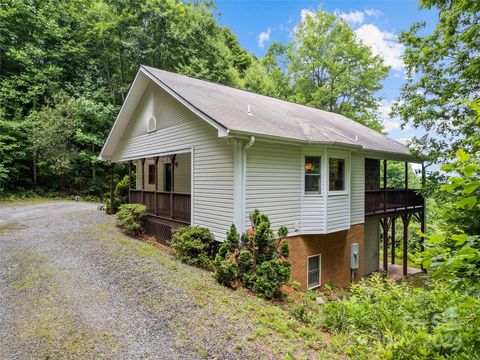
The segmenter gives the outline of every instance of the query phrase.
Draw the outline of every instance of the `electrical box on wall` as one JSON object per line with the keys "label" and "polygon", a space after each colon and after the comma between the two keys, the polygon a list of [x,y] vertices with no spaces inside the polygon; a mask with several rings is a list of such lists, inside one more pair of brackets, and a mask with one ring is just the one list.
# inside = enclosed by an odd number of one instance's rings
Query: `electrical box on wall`
{"label": "electrical box on wall", "polygon": [[359,245],[358,243],[354,243],[352,244],[351,245],[351,269],[358,269],[359,265]]}

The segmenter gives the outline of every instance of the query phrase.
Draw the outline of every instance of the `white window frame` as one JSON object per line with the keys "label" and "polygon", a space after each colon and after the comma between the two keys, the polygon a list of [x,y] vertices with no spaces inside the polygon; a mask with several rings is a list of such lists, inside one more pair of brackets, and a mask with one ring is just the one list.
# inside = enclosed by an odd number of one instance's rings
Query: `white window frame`
{"label": "white window frame", "polygon": [[[324,156],[320,154],[311,155],[307,154],[304,154],[303,157],[302,167],[303,171],[302,170],[303,182],[303,194],[308,196],[311,195],[321,195],[322,193],[322,184],[324,176],[322,172],[324,166],[323,162]],[[320,168],[318,174],[307,174],[305,170],[305,162],[307,157],[310,157],[319,158],[319,164]],[[307,191],[306,188],[306,182],[305,180],[306,176],[318,176],[319,178],[319,188],[318,192],[316,191]]]}
{"label": "white window frame", "polygon": [[[334,155],[329,155],[327,158],[327,176],[326,187],[329,195],[345,195],[349,193],[348,189],[349,187],[349,173],[350,169],[349,165],[349,161],[348,157],[344,156]],[[344,162],[344,189],[342,190],[330,190],[330,159],[336,159],[343,160]]]}
{"label": "white window frame", "polygon": [[[309,290],[314,289],[321,286],[321,254],[316,254],[307,257],[307,276],[306,274],[307,282],[307,289]],[[317,285],[311,286],[310,287],[309,280],[309,276],[310,272],[309,265],[309,259],[314,257],[318,257],[319,259],[319,263],[318,274],[319,282]]]}

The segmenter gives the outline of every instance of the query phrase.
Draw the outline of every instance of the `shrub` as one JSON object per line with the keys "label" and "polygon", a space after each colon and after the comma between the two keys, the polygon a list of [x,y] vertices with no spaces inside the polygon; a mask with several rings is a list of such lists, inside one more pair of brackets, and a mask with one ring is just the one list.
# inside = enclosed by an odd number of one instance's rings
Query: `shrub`
{"label": "shrub", "polygon": [[235,287],[237,282],[238,274],[238,267],[233,259],[222,259],[218,254],[215,263],[215,271],[214,276],[219,283],[231,287]]}
{"label": "shrub", "polygon": [[351,293],[348,299],[326,303],[323,308],[323,325],[330,330],[352,337],[353,351],[358,359],[367,357],[404,359],[417,358],[478,358],[480,354],[480,299],[469,295],[465,292],[452,290],[447,285],[438,283],[430,289],[415,288],[403,282],[397,283],[389,279],[383,279],[377,275],[351,286]]}
{"label": "shrub", "polygon": [[144,222],[147,214],[147,210],[145,205],[141,204],[125,204],[120,206],[119,210],[116,215],[119,226],[128,232],[136,235],[142,233],[144,229]]}
{"label": "shrub", "polygon": [[282,294],[280,290],[281,286],[289,280],[290,274],[290,265],[287,260],[288,254],[288,244],[282,240],[288,233],[287,227],[281,227],[276,235],[271,228],[271,224],[267,216],[256,210],[250,214],[251,226],[241,237],[233,224],[227,234],[225,242],[221,245],[215,261],[215,277],[222,284],[233,287],[242,285],[269,299],[280,298]]}
{"label": "shrub", "polygon": [[282,264],[278,259],[273,259],[271,260],[262,262],[256,269],[256,276],[254,281],[252,290],[257,293],[262,295],[268,299],[279,298],[281,297],[280,287],[284,284],[288,282],[290,275],[290,263]]}
{"label": "shrub", "polygon": [[206,228],[198,226],[188,226],[174,230],[172,234],[172,239],[170,242],[170,246],[176,250],[176,257],[187,264],[202,267],[208,269],[213,269],[213,260],[218,247],[217,243],[214,239],[213,234]]}

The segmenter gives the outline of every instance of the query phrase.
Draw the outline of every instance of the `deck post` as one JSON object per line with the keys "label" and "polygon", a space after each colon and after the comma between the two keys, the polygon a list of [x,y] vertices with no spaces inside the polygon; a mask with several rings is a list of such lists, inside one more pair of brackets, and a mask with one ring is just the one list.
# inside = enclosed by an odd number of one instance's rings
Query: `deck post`
{"label": "deck post", "polygon": [[380,220],[380,221],[383,231],[383,268],[385,272],[388,272],[388,242],[389,222],[390,219],[387,217]]}
{"label": "deck post", "polygon": [[128,193],[128,203],[131,203],[131,172],[132,162],[131,159],[128,163],[128,173],[129,183],[128,188],[129,186]]}
{"label": "deck post", "polygon": [[392,217],[392,235],[391,233],[392,238],[392,242],[391,259],[391,263],[394,264],[395,264],[395,239],[396,233],[395,235],[396,229],[395,230],[396,221],[396,217]]}
{"label": "deck post", "polygon": [[[423,210],[420,215],[420,219],[421,219],[420,223],[421,227],[421,232],[425,235],[427,230],[426,227],[426,199],[424,195],[423,197]],[[421,181],[422,185],[422,191],[425,187],[426,183],[426,175],[425,164],[426,163],[422,162],[422,170],[421,168],[422,173],[422,177]],[[424,237],[422,237],[421,242],[421,252],[425,252],[424,241]],[[422,263],[421,268],[424,272],[426,272],[426,268],[425,270]]]}
{"label": "deck post", "polygon": [[408,258],[408,228],[411,217],[411,214],[406,214],[402,215],[403,225],[403,275],[406,276],[408,272],[407,270]]}
{"label": "deck post", "polygon": [[159,156],[155,157],[154,166],[155,164],[155,177],[154,175],[155,183],[154,202],[155,215],[158,215],[158,198],[157,194],[158,188],[158,166]]}

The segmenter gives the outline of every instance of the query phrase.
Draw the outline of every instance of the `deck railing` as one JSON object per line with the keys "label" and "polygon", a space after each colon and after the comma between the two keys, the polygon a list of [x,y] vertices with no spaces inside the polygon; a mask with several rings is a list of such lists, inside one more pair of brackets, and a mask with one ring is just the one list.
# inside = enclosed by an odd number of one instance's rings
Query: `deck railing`
{"label": "deck railing", "polygon": [[369,190],[365,191],[365,216],[380,215],[386,213],[391,213],[405,211],[415,211],[422,210],[424,206],[424,199],[418,190],[410,189],[381,189],[377,190]]}
{"label": "deck railing", "polygon": [[153,191],[130,189],[130,203],[143,203],[147,208],[147,212],[152,215],[174,220],[186,223],[190,223],[191,211],[191,195],[188,193]]}

